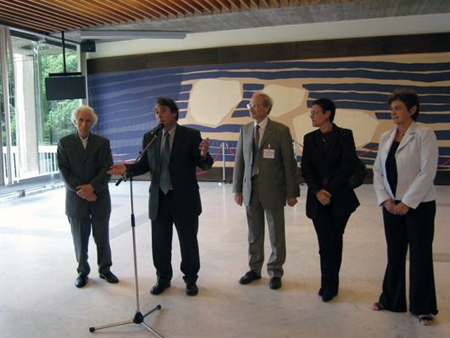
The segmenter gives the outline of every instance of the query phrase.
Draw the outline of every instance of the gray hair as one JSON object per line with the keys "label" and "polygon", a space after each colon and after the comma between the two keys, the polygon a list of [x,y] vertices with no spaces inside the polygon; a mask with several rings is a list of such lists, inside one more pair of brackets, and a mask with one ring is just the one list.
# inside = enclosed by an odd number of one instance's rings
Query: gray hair
{"label": "gray hair", "polygon": [[263,101],[262,103],[264,107],[269,108],[269,110],[268,112],[269,114],[273,106],[273,102],[272,98],[268,95],[262,92],[255,92],[254,95],[257,95],[262,97]]}
{"label": "gray hair", "polygon": [[94,127],[98,121],[98,117],[95,113],[93,109],[89,106],[85,105],[81,105],[73,110],[71,115],[71,119],[75,126],[77,125],[76,123],[81,113],[81,112],[85,111],[90,113],[92,118],[92,127]]}

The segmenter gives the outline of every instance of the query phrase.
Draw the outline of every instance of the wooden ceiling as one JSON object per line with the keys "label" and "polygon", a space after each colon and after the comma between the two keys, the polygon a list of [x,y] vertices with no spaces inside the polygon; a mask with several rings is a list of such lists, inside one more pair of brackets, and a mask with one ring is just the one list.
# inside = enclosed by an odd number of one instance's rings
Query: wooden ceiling
{"label": "wooden ceiling", "polygon": [[86,29],[103,28],[120,25],[138,24],[144,22],[206,16],[238,12],[255,11],[264,9],[298,7],[300,6],[361,1],[365,0],[0,0],[0,25],[26,30],[43,34],[58,34],[62,31],[74,31]]}
{"label": "wooden ceiling", "polygon": [[244,0],[0,0],[0,25],[53,37],[58,38],[63,30],[71,41],[78,42],[88,38],[82,31],[103,30],[114,31],[131,35],[141,31],[156,33],[167,39],[174,31],[189,34],[196,33],[300,24],[333,22],[401,16],[407,17],[418,15],[450,13],[450,0]]}

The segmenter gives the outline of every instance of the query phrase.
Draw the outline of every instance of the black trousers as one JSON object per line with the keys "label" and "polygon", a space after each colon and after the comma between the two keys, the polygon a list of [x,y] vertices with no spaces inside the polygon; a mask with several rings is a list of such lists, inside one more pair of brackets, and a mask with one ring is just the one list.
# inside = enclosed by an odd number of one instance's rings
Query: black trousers
{"label": "black trousers", "polygon": [[171,281],[173,275],[173,271],[171,263],[172,251],[173,223],[177,231],[180,245],[181,257],[182,259],[180,269],[184,275],[184,279],[187,284],[196,282],[198,277],[198,272],[200,268],[199,248],[197,239],[198,227],[198,217],[190,219],[178,219],[174,214],[174,206],[173,192],[169,191],[166,195],[161,190],[159,193],[159,202],[158,215],[156,220],[152,221],[152,246],[153,260],[157,273],[157,280],[164,283]]}
{"label": "black trousers", "polygon": [[97,261],[99,273],[104,273],[109,272],[112,265],[111,252],[109,240],[109,222],[110,214],[103,216],[90,216],[83,218],[79,218],[67,217],[71,226],[71,230],[74,244],[76,258],[78,263],[77,272],[88,275],[90,272],[90,267],[88,261],[88,252],[89,240],[91,228],[97,249]]}
{"label": "black trousers", "polygon": [[330,206],[319,205],[319,209],[316,218],[313,219],[313,223],[317,234],[319,245],[320,262],[321,270],[321,289],[330,288],[335,293],[337,293],[339,286],[339,274],[342,260],[343,242],[343,236],[350,214],[337,217],[332,214]]}
{"label": "black trousers", "polygon": [[434,221],[436,210],[435,201],[421,203],[416,209],[410,209],[405,216],[393,215],[383,208],[383,215],[387,248],[387,257],[388,261],[384,278],[382,293],[379,300],[385,309],[396,312],[403,312],[407,310],[406,298],[405,275],[406,256],[409,245],[410,255],[410,285],[409,296],[411,313],[417,315],[438,313],[434,278],[432,244],[434,237]]}

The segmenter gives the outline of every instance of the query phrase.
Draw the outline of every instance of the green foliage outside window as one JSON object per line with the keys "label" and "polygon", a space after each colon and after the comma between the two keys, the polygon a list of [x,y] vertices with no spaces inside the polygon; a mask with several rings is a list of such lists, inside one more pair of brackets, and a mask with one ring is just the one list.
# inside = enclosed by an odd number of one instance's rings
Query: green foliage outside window
{"label": "green foliage outside window", "polygon": [[[47,101],[45,98],[45,79],[49,73],[59,73],[63,72],[63,59],[62,54],[54,55],[46,55],[40,52],[39,59],[40,78],[42,98],[42,116],[41,121],[42,133],[40,141],[40,145],[53,145],[57,144],[60,138],[75,131],[74,124],[70,121],[71,111],[81,104],[79,100],[65,100]],[[66,51],[66,72],[77,72],[78,59],[76,51]]]}
{"label": "green foliage outside window", "polygon": [[[16,117],[14,103],[14,87],[12,67],[8,67],[9,88],[10,104],[10,114],[11,134],[11,138],[12,146],[16,146]],[[0,104],[1,120],[1,124],[2,146],[6,146],[7,143],[6,138],[6,115],[4,111],[4,94],[3,81],[0,81]],[[10,64],[10,59],[8,54],[7,59],[7,64]],[[0,72],[0,80],[2,75]]]}
{"label": "green foliage outside window", "polygon": [[[74,127],[70,119],[71,111],[80,105],[80,100],[69,100],[47,101],[45,90],[45,78],[51,73],[59,73],[64,72],[63,65],[63,58],[62,54],[50,54],[46,53],[46,45],[42,44],[39,48],[35,70],[39,80],[40,88],[36,88],[36,95],[40,96],[40,107],[36,107],[40,114],[38,112],[38,122],[39,138],[38,143],[41,145],[56,145],[60,138],[75,131]],[[17,136],[16,125],[16,117],[14,104],[15,100],[12,67],[8,67],[10,88],[9,92],[10,96],[10,110],[11,136],[12,146],[16,145]],[[78,59],[77,52],[73,50],[66,50],[66,72],[77,72],[78,66]],[[6,127],[5,114],[3,111],[3,89],[1,81],[0,83],[0,92],[2,140],[2,145],[6,147]]]}

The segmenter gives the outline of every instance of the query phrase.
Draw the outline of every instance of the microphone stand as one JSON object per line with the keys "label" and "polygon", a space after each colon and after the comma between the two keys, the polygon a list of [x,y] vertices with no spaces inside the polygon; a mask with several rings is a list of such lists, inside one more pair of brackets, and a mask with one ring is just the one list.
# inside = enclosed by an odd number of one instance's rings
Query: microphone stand
{"label": "microphone stand", "polygon": [[[161,305],[158,305],[147,313],[143,315],[140,310],[138,278],[137,263],[136,238],[135,233],[135,218],[134,211],[132,179],[132,175],[125,173],[116,183],[117,187],[122,181],[126,181],[128,175],[130,186],[130,194],[131,216],[132,239],[133,245],[134,269],[135,284],[136,298],[136,312],[133,319],[104,325],[96,327],[90,327],[89,330],[92,333],[99,330],[114,327],[131,324],[141,324],[158,338],[165,338],[144,322],[144,319],[155,311],[161,309]],[[157,127],[152,133],[152,137],[150,141],[144,149],[140,153],[135,160],[134,164],[139,162],[145,153],[152,143],[156,140],[157,136]]]}

